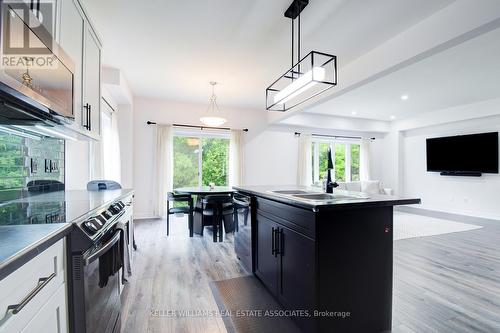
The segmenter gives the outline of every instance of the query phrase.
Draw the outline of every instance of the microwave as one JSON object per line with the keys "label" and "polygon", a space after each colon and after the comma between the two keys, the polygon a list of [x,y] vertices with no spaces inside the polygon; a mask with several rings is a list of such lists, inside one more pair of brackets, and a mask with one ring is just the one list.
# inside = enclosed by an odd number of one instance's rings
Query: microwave
{"label": "microwave", "polygon": [[74,64],[57,43],[42,22],[43,18],[41,14],[39,1],[32,1],[31,5],[19,0],[0,0],[0,117],[0,124],[17,125],[32,125],[43,123],[51,125],[62,124],[68,124],[74,121]]}

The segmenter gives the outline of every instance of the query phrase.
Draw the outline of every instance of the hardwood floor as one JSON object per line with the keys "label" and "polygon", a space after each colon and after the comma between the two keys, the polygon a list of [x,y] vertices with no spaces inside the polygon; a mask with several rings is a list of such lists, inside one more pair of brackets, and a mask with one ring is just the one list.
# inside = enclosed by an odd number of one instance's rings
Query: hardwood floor
{"label": "hardwood floor", "polygon": [[209,286],[210,281],[227,279],[248,274],[236,258],[233,248],[232,235],[228,236],[223,243],[213,243],[211,232],[206,227],[204,237],[196,236],[190,238],[188,234],[187,219],[172,217],[170,225],[170,235],[166,237],[166,222],[162,220],[142,220],[135,223],[135,234],[138,250],[134,253],[133,276],[129,278],[129,283],[122,296],[124,303],[122,310],[122,332],[130,333],[153,332],[226,332],[222,319],[217,317],[186,317],[172,316],[168,311],[197,310],[218,310]]}
{"label": "hardwood floor", "polygon": [[434,236],[402,240],[394,242],[394,287],[393,310],[393,332],[500,332],[500,222],[496,221],[486,222],[468,222],[484,226],[480,229]]}
{"label": "hardwood floor", "polygon": [[[500,223],[483,223],[482,229],[428,237],[400,240],[394,243],[394,279],[393,332],[500,332]],[[189,239],[186,218],[173,218],[171,222],[171,235],[166,237],[166,223],[162,220],[142,220],[136,222],[136,239],[139,249],[134,255],[133,275],[122,296],[124,303],[122,310],[122,332],[227,332],[220,317],[201,316],[193,317],[172,316],[172,311],[192,310],[218,310],[209,286],[210,281],[226,279],[248,274],[235,257],[231,234],[221,243],[213,243],[210,232],[206,232],[204,237],[196,236]]]}

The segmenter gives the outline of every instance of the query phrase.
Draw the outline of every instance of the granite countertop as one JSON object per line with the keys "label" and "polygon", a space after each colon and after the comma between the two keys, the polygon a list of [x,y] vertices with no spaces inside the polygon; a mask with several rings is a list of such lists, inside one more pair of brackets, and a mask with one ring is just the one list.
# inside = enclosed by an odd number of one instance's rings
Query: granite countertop
{"label": "granite countertop", "polygon": [[416,204],[420,204],[421,200],[416,198],[404,198],[393,196],[378,194],[366,194],[359,192],[354,192],[342,190],[334,190],[332,195],[356,197],[347,199],[339,198],[339,199],[315,201],[300,198],[290,195],[274,193],[273,191],[282,190],[297,190],[318,193],[324,193],[318,188],[299,186],[276,186],[263,185],[259,186],[234,186],[233,188],[241,192],[276,201],[317,212],[320,211],[358,207],[358,208],[371,207],[377,207]]}
{"label": "granite countertop", "polygon": [[[71,191],[59,191],[35,195],[0,204],[0,280],[31,259],[51,245],[71,232],[73,227],[71,222],[84,217],[94,210],[104,207],[114,201],[122,198],[134,192],[130,189],[122,189],[118,190],[96,191],[77,190]],[[58,223],[47,223],[46,215],[54,215],[54,211],[59,214],[53,221]]]}

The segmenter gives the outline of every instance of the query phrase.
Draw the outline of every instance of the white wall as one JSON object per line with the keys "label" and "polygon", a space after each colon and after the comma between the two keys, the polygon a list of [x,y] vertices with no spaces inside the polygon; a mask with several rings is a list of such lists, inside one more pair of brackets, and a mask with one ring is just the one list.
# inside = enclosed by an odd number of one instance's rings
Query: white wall
{"label": "white wall", "polygon": [[65,188],[68,190],[80,190],[85,189],[90,177],[90,160],[89,141],[74,141],[66,140],[65,153]]}
{"label": "white wall", "polygon": [[[298,154],[298,138],[294,134],[295,132],[312,134],[348,136],[375,137],[373,155],[377,155],[377,148],[385,145],[375,145],[383,136],[381,133],[371,132],[366,132],[355,130],[357,122],[355,121],[344,127],[345,122],[338,124],[334,124],[327,130],[323,128],[311,128],[310,123],[303,123],[301,127],[288,124],[269,127],[255,137],[248,140],[245,144],[245,160],[244,181],[245,185],[293,185],[297,183]],[[370,166],[377,175],[381,166],[377,163],[373,163],[375,164]]]}
{"label": "white wall", "polygon": [[123,188],[134,188],[133,170],[134,164],[133,158],[134,148],[134,127],[133,123],[134,119],[133,110],[133,105],[121,104],[117,108],[117,115],[118,129],[120,137],[121,173],[121,184]]}
{"label": "white wall", "polygon": [[[500,193],[500,174],[485,174],[481,177],[459,177],[441,176],[437,173],[426,171],[426,138],[444,136],[477,133],[481,132],[500,131],[500,116],[465,121],[414,130],[406,131],[403,140],[403,168],[404,178],[403,183],[404,195],[422,198],[422,208],[475,216],[500,219],[500,207],[499,203]],[[470,152],[473,159],[475,154],[482,154],[479,146],[477,151]]]}
{"label": "white wall", "polygon": [[[117,113],[118,128],[120,139],[121,169],[121,184],[123,188],[133,188],[133,115],[133,105],[129,104],[125,104],[117,105],[116,102],[106,89],[102,89],[103,97],[110,103]],[[76,141],[66,140],[65,155],[65,187],[69,190],[84,190],[91,179],[90,165],[92,160],[92,149],[90,149],[91,142],[86,140]]]}
{"label": "white wall", "polygon": [[500,131],[500,100],[496,99],[458,107],[427,113],[415,118],[393,123],[391,131],[382,139],[378,139],[372,143],[371,156],[372,178],[382,179],[384,186],[393,188],[398,195],[421,198],[423,203],[415,207],[460,214],[483,217],[487,218],[500,219],[500,206],[498,200],[500,185],[500,174],[484,174],[481,178],[440,176],[439,174],[426,171],[425,138],[495,131]]}
{"label": "white wall", "polygon": [[[183,124],[200,125],[199,119],[205,112],[208,104],[200,104],[161,100],[148,98],[137,98],[134,100],[133,143],[134,150],[133,155],[134,188],[136,192],[136,198],[134,212],[137,218],[153,217],[155,195],[152,191],[155,187],[155,126],[145,124],[148,120],[165,124]],[[242,109],[225,107],[222,103],[219,110],[228,120],[224,127],[237,128],[248,128],[249,132],[244,135],[247,137],[254,137],[267,123],[267,112],[263,110]]]}
{"label": "white wall", "polygon": [[245,165],[243,179],[244,185],[291,185],[296,184],[297,180],[298,152],[298,138],[295,137],[293,131],[286,131],[270,128],[251,139],[246,142],[244,152]]}

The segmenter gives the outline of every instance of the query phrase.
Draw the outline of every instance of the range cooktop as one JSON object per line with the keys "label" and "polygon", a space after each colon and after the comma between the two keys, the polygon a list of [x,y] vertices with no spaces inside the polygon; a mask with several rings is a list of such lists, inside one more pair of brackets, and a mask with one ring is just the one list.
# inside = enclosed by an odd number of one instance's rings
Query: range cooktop
{"label": "range cooktop", "polygon": [[66,222],[65,211],[65,201],[59,202],[14,202],[0,206],[0,225],[38,224],[49,223],[62,223]]}
{"label": "range cooktop", "polygon": [[49,223],[61,223],[72,222],[83,216],[89,212],[112,202],[132,191],[130,190],[121,189],[119,190],[95,191],[58,191],[35,195],[9,202],[4,203],[0,203],[0,225],[44,224]]}

